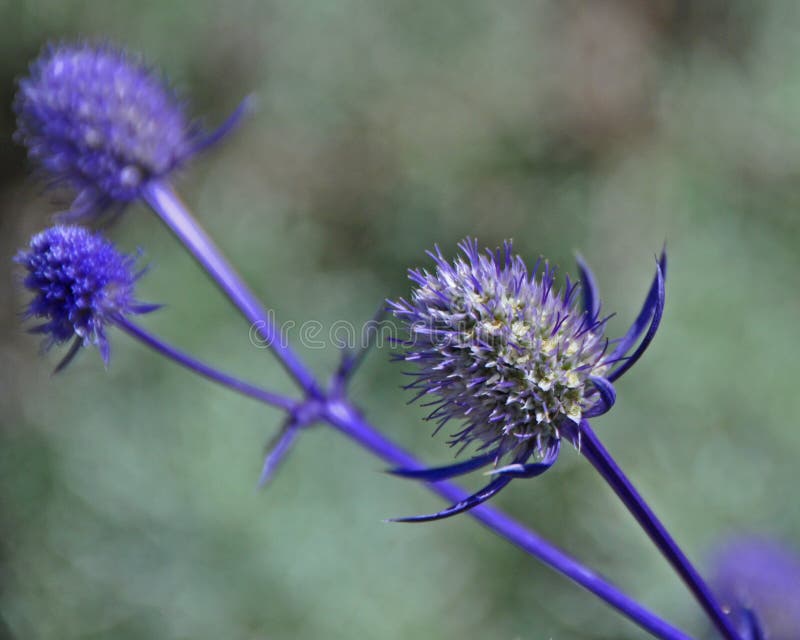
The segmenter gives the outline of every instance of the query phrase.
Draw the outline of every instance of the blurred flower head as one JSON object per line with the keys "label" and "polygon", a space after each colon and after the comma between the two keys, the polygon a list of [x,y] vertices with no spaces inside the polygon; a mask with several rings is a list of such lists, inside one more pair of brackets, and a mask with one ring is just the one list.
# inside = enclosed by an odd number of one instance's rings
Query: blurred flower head
{"label": "blurred flower head", "polygon": [[753,537],[731,540],[718,551],[713,559],[713,584],[722,601],[735,617],[745,640],[759,640],[764,637],[773,640],[795,640],[800,632],[800,554],[773,539]]}
{"label": "blurred flower head", "polygon": [[196,150],[196,132],[187,120],[180,102],[157,74],[124,52],[109,45],[69,44],[49,47],[31,66],[29,76],[20,81],[14,105],[18,123],[17,140],[24,143],[33,162],[58,183],[66,183],[78,192],[70,211],[76,217],[105,210],[112,204],[124,204],[138,197],[141,188],[148,180],[166,176]]}
{"label": "blurred flower head", "polygon": [[[409,334],[399,359],[418,365],[409,388],[417,392],[415,399],[431,397],[426,406],[434,407],[426,419],[436,421],[437,431],[453,419],[463,423],[449,442],[461,450],[477,440],[480,454],[471,460],[446,467],[424,470],[395,469],[396,474],[431,481],[472,471],[510,454],[512,464],[492,470],[496,480],[470,499],[434,516],[421,516],[415,519],[431,519],[465,510],[493,495],[513,477],[531,477],[545,472],[557,459],[562,434],[577,440],[582,420],[607,412],[615,402],[614,382],[636,362],[649,344],[659,324],[663,310],[665,258],[663,254],[644,307],[626,335],[613,343],[604,337],[607,317],[602,317],[595,280],[587,266],[580,260],[581,285],[566,278],[563,288],[556,289],[555,272],[547,263],[529,270],[508,241],[500,250],[481,252],[476,240],[467,239],[459,245],[462,255],[449,263],[438,249],[429,253],[435,264],[434,271],[410,269],[409,276],[415,285],[409,298],[389,303],[394,315],[403,322]],[[644,332],[644,337],[635,352],[627,354]]]}
{"label": "blurred flower head", "polygon": [[73,339],[72,348],[56,370],[63,368],[82,346],[93,344],[97,346],[105,362],[109,361],[110,350],[105,328],[116,316],[153,311],[157,306],[138,303],[135,298],[135,282],[142,273],[135,270],[136,257],[120,253],[108,240],[81,227],[57,225],[32,237],[28,248],[19,252],[13,260],[25,268],[24,286],[34,295],[26,308],[25,317],[44,320],[30,331],[45,335],[44,345],[46,349]]}

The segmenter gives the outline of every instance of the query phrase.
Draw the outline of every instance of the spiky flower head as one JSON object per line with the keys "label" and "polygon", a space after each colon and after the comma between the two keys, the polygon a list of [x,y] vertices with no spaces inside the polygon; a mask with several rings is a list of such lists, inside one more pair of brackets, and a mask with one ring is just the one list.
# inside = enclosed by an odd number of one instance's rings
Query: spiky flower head
{"label": "spiky flower head", "polygon": [[44,347],[48,348],[74,339],[72,348],[58,368],[65,366],[81,346],[96,345],[107,364],[110,352],[105,328],[117,317],[133,313],[146,313],[158,307],[137,302],[135,296],[135,283],[142,271],[136,271],[136,257],[118,252],[112,243],[99,234],[78,226],[56,225],[32,237],[28,248],[19,252],[13,260],[25,268],[24,286],[34,295],[25,312],[25,317],[43,320],[30,331],[45,335]]}
{"label": "spiky flower head", "polygon": [[29,76],[21,80],[14,104],[18,124],[17,139],[27,146],[29,156],[44,172],[75,189],[77,196],[72,206],[72,212],[79,215],[101,211],[114,203],[124,204],[136,198],[147,180],[166,176],[190,156],[197,146],[196,128],[191,126],[179,101],[158,75],[128,54],[109,45],[70,44],[50,47],[31,65]]}
{"label": "spiky flower head", "polygon": [[463,254],[450,264],[437,248],[432,254],[436,270],[410,270],[410,279],[416,283],[409,302],[403,299],[393,305],[394,314],[407,325],[409,338],[403,360],[419,364],[418,379],[410,386],[419,390],[419,395],[436,395],[439,401],[429,417],[442,425],[451,419],[465,420],[464,428],[453,437],[452,444],[467,444],[477,439],[486,445],[498,443],[501,454],[521,448],[539,448],[556,436],[560,424],[566,420],[578,423],[586,410],[597,400],[598,394],[590,379],[603,376],[609,367],[602,359],[608,343],[603,335],[605,322],[577,308],[577,286],[568,280],[561,290],[555,289],[554,272],[547,264],[530,272],[520,256],[514,254],[511,242],[506,242],[502,249],[481,253],[475,240],[467,240],[459,245]]}
{"label": "spiky flower head", "polygon": [[[663,252],[643,309],[625,336],[612,343],[604,337],[607,317],[601,319],[599,298],[594,278],[585,264],[579,260],[580,285],[566,278],[563,288],[557,289],[554,270],[546,263],[529,271],[521,257],[515,254],[510,240],[499,250],[481,252],[476,240],[467,239],[459,245],[462,255],[449,263],[438,249],[428,253],[436,265],[432,271],[411,269],[408,276],[415,283],[410,298],[388,303],[395,316],[403,322],[409,335],[399,359],[418,365],[409,388],[417,391],[416,399],[430,397],[426,405],[435,407],[426,418],[437,422],[437,430],[453,419],[462,424],[449,443],[462,449],[477,441],[479,455],[460,463],[432,469],[393,469],[397,475],[429,481],[443,480],[494,463],[493,481],[474,495],[436,514],[401,519],[408,522],[445,518],[478,505],[499,491],[513,478],[538,476],[557,460],[562,434],[578,445],[585,419],[608,412],[617,397],[612,383],[626,372],[646,350],[658,327],[663,312],[666,259]],[[500,459],[510,454],[512,463],[499,468]],[[644,332],[644,336],[633,354],[628,353]]]}

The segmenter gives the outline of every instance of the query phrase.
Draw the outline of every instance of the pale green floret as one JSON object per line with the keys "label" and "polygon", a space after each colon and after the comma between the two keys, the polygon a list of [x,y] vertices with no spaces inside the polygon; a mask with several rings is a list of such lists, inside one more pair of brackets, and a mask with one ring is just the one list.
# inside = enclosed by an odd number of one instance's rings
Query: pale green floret
{"label": "pale green floret", "polygon": [[518,318],[509,324],[500,320],[506,309],[520,304],[505,296],[489,318],[478,318],[477,325],[479,335],[493,346],[494,357],[473,345],[471,352],[474,357],[483,359],[482,366],[495,371],[481,386],[488,391],[496,385],[507,380],[516,380],[516,385],[508,390],[503,405],[513,408],[515,403],[519,418],[503,428],[507,434],[530,435],[534,426],[536,431],[554,431],[560,419],[564,418],[577,423],[590,403],[596,400],[594,389],[586,386],[589,375],[602,375],[608,367],[598,363],[600,352],[600,337],[588,332],[576,338],[574,324],[564,323],[554,335],[553,326],[558,316],[552,309],[528,308],[520,315],[517,310],[509,316]]}
{"label": "pale green floret", "polygon": [[512,322],[512,332],[515,338],[521,338],[525,336],[529,333],[531,328],[529,324],[524,322],[518,321]]}

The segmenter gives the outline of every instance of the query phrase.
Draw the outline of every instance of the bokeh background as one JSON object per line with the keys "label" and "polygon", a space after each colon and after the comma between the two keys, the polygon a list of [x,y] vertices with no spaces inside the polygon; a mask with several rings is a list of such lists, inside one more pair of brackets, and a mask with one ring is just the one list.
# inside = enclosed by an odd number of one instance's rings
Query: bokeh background
{"label": "bokeh background", "polygon": [[[9,259],[65,203],[33,181],[22,149],[12,143],[14,83],[46,41],[104,37],[141,52],[168,75],[199,117],[216,124],[249,92],[258,95],[258,109],[235,135],[193,163],[177,181],[183,196],[280,320],[361,323],[387,298],[407,294],[406,267],[428,264],[423,251],[438,242],[448,253],[467,234],[490,246],[512,236],[526,259],[544,255],[570,272],[576,249],[596,268],[614,336],[635,316],[654,270],[654,255],[666,240],[671,260],[663,328],[647,355],[619,387],[619,403],[595,428],[687,551],[701,566],[729,536],[754,531],[796,544],[800,539],[797,487],[800,284],[800,11],[793,1],[690,0],[557,2],[372,0],[104,2],[1,0],[0,10],[0,244],[3,299],[0,386],[0,637],[24,639],[551,638],[556,640],[642,638],[645,634],[585,592],[463,517],[424,526],[387,525],[382,518],[434,510],[442,504],[420,487],[382,474],[380,463],[324,426],[306,432],[271,487],[256,490],[264,444],[277,430],[281,415],[194,378],[116,333],[108,372],[95,351],[83,353],[63,375],[50,377],[59,354],[38,355],[36,339],[22,332],[17,314],[25,303]],[[495,501],[696,637],[712,637],[697,607],[609,491],[573,451],[565,451],[556,467],[539,480],[515,482]],[[183,348],[273,389],[292,391],[272,357],[249,344],[248,328],[148,210],[134,205],[110,233],[123,249],[144,248],[151,269],[140,285],[141,299],[166,303],[145,325]],[[400,389],[402,369],[384,348],[371,354],[353,388],[354,397],[380,429],[432,463],[446,463],[452,455]],[[332,371],[338,357],[335,348],[302,351],[321,376]]]}

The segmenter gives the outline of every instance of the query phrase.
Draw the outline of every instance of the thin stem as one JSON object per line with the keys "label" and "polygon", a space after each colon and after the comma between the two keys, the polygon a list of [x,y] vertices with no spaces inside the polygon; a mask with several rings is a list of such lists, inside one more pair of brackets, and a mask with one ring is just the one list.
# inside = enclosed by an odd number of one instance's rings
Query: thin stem
{"label": "thin stem", "polygon": [[[288,346],[282,343],[280,334],[273,320],[168,184],[155,180],[144,189],[143,197],[252,325],[257,328],[280,362],[310,397],[320,399],[321,395],[315,378]],[[470,515],[499,535],[590,591],[654,636],[666,640],[692,640],[687,635],[653,614],[598,575],[500,511],[485,505],[469,511]],[[394,466],[422,466],[412,456],[389,441],[363,419],[351,405],[342,400],[329,402],[323,417],[330,424],[350,437],[363,447]],[[459,501],[468,495],[455,485],[447,483],[428,484],[430,489],[450,500]]]}
{"label": "thin stem", "polygon": [[740,636],[734,627],[730,617],[726,616],[710,589],[703,579],[657,517],[626,476],[591,428],[588,421],[583,420],[580,426],[580,452],[594,467],[611,487],[688,587],[722,636],[728,640],[740,640]]}
{"label": "thin stem", "polygon": [[247,286],[202,227],[197,223],[184,204],[168,183],[161,181],[151,181],[143,190],[143,198],[184,245],[251,324],[261,335],[266,344],[270,347],[286,370],[308,394],[318,395],[316,382],[313,376],[287,345],[283,343],[280,331],[253,292]]}
{"label": "thin stem", "polygon": [[121,316],[114,319],[115,325],[132,337],[178,364],[208,379],[236,392],[264,403],[290,412],[296,409],[300,403],[293,399],[269,392],[217,370],[191,357],[161,340],[130,321]]}

